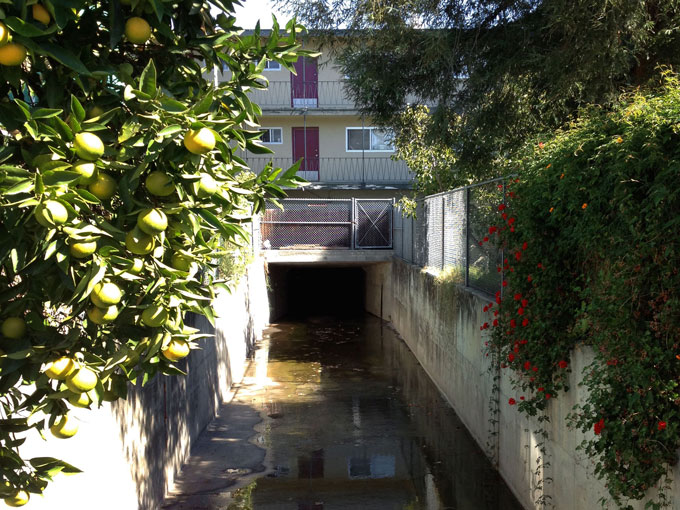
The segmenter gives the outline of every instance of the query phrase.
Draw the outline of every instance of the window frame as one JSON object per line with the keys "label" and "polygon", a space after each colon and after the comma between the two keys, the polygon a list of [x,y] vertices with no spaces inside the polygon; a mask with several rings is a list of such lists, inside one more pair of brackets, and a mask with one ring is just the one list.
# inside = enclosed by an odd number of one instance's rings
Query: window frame
{"label": "window frame", "polygon": [[345,128],[346,132],[345,141],[345,152],[352,153],[370,152],[373,153],[393,153],[395,148],[387,149],[349,149],[349,130],[369,131],[369,142],[371,139],[370,130],[386,131],[377,127],[371,126],[357,127],[349,126]]}
{"label": "window frame", "polygon": [[[267,60],[265,66],[264,71],[281,71],[282,69],[280,62],[275,61]],[[274,64],[278,66],[277,68],[272,68],[268,67],[272,64]]]}
{"label": "window frame", "polygon": [[[279,130],[280,132],[280,140],[282,141],[276,142],[270,142],[272,141],[267,142],[263,141],[261,137],[260,139],[261,143],[268,145],[281,145],[284,143],[283,138],[283,128],[281,127],[264,127],[260,126],[259,129],[261,131],[268,131],[275,130]],[[271,133],[270,135],[270,140],[271,138]]]}

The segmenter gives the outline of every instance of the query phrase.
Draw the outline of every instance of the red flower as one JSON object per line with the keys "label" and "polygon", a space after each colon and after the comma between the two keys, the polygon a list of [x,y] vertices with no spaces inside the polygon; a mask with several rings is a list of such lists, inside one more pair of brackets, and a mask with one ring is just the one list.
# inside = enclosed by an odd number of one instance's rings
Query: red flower
{"label": "red flower", "polygon": [[527,360],[524,364],[524,368],[525,370],[529,370],[531,367],[531,363],[528,361]]}
{"label": "red flower", "polygon": [[509,405],[514,405],[516,404],[516,400],[514,398],[510,398],[508,401]]}
{"label": "red flower", "polygon": [[530,275],[528,275],[527,280],[529,282],[533,281],[532,280],[532,276]]}
{"label": "red flower", "polygon": [[507,219],[508,215],[507,213],[503,213],[502,215],[502,219],[504,220]]}
{"label": "red flower", "polygon": [[543,142],[539,142],[538,145],[538,146],[541,150],[544,146],[544,143]]}
{"label": "red flower", "polygon": [[486,235],[483,239],[484,242],[488,242],[489,241],[489,237],[487,236]]}
{"label": "red flower", "polygon": [[522,307],[525,308],[526,308],[528,304],[528,300],[524,299],[522,299],[521,302]]}
{"label": "red flower", "polygon": [[515,253],[515,257],[518,262],[521,258],[521,253],[522,252],[518,251]]}
{"label": "red flower", "polygon": [[544,388],[542,387],[540,387],[536,390],[539,392],[543,392],[544,390]]}
{"label": "red flower", "polygon": [[529,320],[525,318],[522,322],[522,326],[524,327],[528,326],[529,322]]}
{"label": "red flower", "polygon": [[483,243],[482,242],[478,242],[479,247],[480,246],[483,246]]}
{"label": "red flower", "polygon": [[511,225],[513,225],[516,220],[514,217],[510,217],[508,220],[508,224]]}
{"label": "red flower", "polygon": [[510,226],[510,232],[513,232],[514,234],[515,230],[514,226],[513,225],[511,228]]}
{"label": "red flower", "polygon": [[598,421],[598,422],[594,424],[594,431],[595,435],[600,435],[605,426],[604,420],[603,418]]}
{"label": "red flower", "polygon": [[560,368],[564,369],[567,368],[568,364],[565,360],[560,360],[558,364]]}
{"label": "red flower", "polygon": [[514,295],[514,299],[515,301],[519,301],[521,299],[521,295],[522,294],[518,293]]}
{"label": "red flower", "polygon": [[515,355],[513,353],[509,353],[508,356],[508,360],[509,362],[513,362],[515,358]]}
{"label": "red flower", "polygon": [[489,308],[487,307],[489,306],[486,306],[483,308],[483,312],[487,312]]}
{"label": "red flower", "polygon": [[495,311],[494,312],[494,316],[498,316],[499,315],[499,311],[497,310]]}
{"label": "red flower", "polygon": [[[528,246],[528,243],[525,241],[522,246],[522,250],[527,250]],[[539,266],[540,268],[540,263]]]}
{"label": "red flower", "polygon": [[501,296],[501,292],[500,291],[496,291],[495,297],[499,297]]}
{"label": "red flower", "polygon": [[510,322],[510,326],[511,328],[515,328],[516,327],[516,323],[515,319],[512,319]]}
{"label": "red flower", "polygon": [[497,268],[497,272],[499,272],[499,274],[502,270],[502,269],[499,265]]}
{"label": "red flower", "polygon": [[493,324],[494,327],[497,327],[499,323],[498,320],[499,319],[494,319]]}
{"label": "red flower", "polygon": [[505,287],[508,285],[507,281],[504,280],[502,283],[502,286]]}
{"label": "red flower", "polygon": [[527,344],[527,340],[525,339],[521,339],[519,343],[522,345],[523,345]]}
{"label": "red flower", "polygon": [[489,234],[493,234],[499,229],[495,226],[493,226],[489,228]]}
{"label": "red flower", "polygon": [[543,269],[543,267],[542,263],[538,263],[538,268]]}
{"label": "red flower", "polygon": [[547,393],[545,395],[546,400],[551,398],[551,394]]}
{"label": "red flower", "polygon": [[538,372],[538,368],[539,367],[535,366],[531,369],[535,372]]}
{"label": "red flower", "polygon": [[526,397],[522,396],[521,395],[520,400],[524,401],[522,400],[525,400],[525,398]]}
{"label": "red flower", "polygon": [[496,303],[500,305],[501,303],[501,298],[499,297],[496,298]]}
{"label": "red flower", "polygon": [[668,424],[664,421],[659,421],[658,426],[658,430],[661,431],[665,429],[666,429],[667,425]]}
{"label": "red flower", "polygon": [[[501,204],[498,206],[498,210],[501,211],[503,211],[506,207],[506,205],[505,204]],[[500,185],[500,188],[502,188],[502,185]]]}
{"label": "red flower", "polygon": [[518,311],[518,315],[520,315],[520,316],[524,314],[524,308],[519,308]]}

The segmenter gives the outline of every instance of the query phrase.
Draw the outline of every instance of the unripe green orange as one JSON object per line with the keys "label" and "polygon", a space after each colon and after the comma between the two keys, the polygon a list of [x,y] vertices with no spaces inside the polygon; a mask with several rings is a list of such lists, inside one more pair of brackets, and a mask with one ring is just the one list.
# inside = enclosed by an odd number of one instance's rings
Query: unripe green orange
{"label": "unripe green orange", "polygon": [[66,378],[65,383],[69,390],[75,393],[80,393],[92,390],[96,385],[98,381],[98,377],[95,372],[87,367],[81,367],[77,369]]}
{"label": "unripe green orange", "polygon": [[218,187],[217,183],[212,176],[206,173],[201,173],[201,178],[199,182],[198,189],[198,197],[202,198],[206,198],[212,195],[217,191]]}
{"label": "unripe green orange", "polygon": [[6,43],[0,47],[0,64],[7,66],[17,66],[22,64],[27,55],[27,50],[23,45],[16,43]]}
{"label": "unripe green orange", "polygon": [[87,408],[93,403],[97,400],[96,395],[93,390],[88,391],[90,392],[74,393],[68,396],[68,400],[72,405],[76,407]]}
{"label": "unripe green orange", "polygon": [[177,339],[173,338],[167,346],[161,351],[164,357],[166,357],[170,362],[175,362],[185,357],[189,354],[190,350],[189,344],[185,340],[181,339]]}
{"label": "unripe green orange", "polygon": [[0,22],[0,46],[7,44],[9,41],[9,37],[10,33],[9,30],[4,23]]}
{"label": "unripe green orange", "polygon": [[37,222],[44,227],[52,227],[63,224],[68,220],[68,212],[65,206],[60,202],[53,200],[48,200],[35,207],[34,214]]}
{"label": "unripe green orange", "polygon": [[171,257],[171,267],[178,270],[187,272],[190,271],[192,259],[181,253],[175,252]]}
{"label": "unripe green orange", "polygon": [[11,496],[4,499],[5,504],[10,507],[21,507],[27,504],[30,498],[29,493],[24,490],[18,490],[15,494]]}
{"label": "unripe green orange", "polygon": [[99,282],[94,286],[90,296],[91,301],[99,308],[106,308],[111,305],[115,305],[119,303],[122,297],[122,291],[116,284],[109,282]]}
{"label": "unripe green orange", "polygon": [[215,147],[216,141],[214,134],[210,129],[204,127],[197,130],[189,130],[185,135],[183,142],[184,146],[193,154],[204,154],[210,151]]}
{"label": "unripe green orange", "polygon": [[96,180],[97,171],[95,163],[91,161],[81,160],[77,160],[73,165],[73,170],[82,175],[78,181],[78,183],[82,185],[86,185],[90,184]]}
{"label": "unripe green orange", "polygon": [[77,421],[73,417],[67,414],[60,417],[50,428],[50,432],[57,438],[64,439],[72,437],[76,434],[78,430],[78,426]]}
{"label": "unripe green orange", "polygon": [[127,39],[134,44],[143,44],[147,42],[151,35],[151,28],[148,22],[142,18],[138,17],[131,17],[126,22],[124,32]]}
{"label": "unripe green orange", "polygon": [[168,224],[167,217],[162,210],[154,208],[155,209],[147,209],[140,212],[137,219],[137,227],[145,233],[152,236],[160,233],[167,229]]}
{"label": "unripe green orange", "polygon": [[153,304],[148,307],[144,309],[141,315],[141,320],[142,324],[151,327],[160,327],[166,322],[168,317],[168,313],[166,309],[160,305],[156,304]]}
{"label": "unripe green orange", "polygon": [[74,258],[81,259],[87,258],[95,252],[97,248],[97,241],[85,241],[81,242],[74,242],[69,245],[69,252]]}
{"label": "unripe green orange", "polygon": [[141,273],[144,267],[144,263],[143,259],[137,258],[136,257],[133,261],[133,265],[127,271],[135,275]]}
{"label": "unripe green orange", "polygon": [[157,170],[150,173],[145,180],[145,185],[147,189],[152,195],[164,197],[172,194],[175,190],[175,185],[169,175],[163,172]]}
{"label": "unripe green orange", "polygon": [[108,200],[114,195],[117,187],[116,181],[109,175],[105,173],[99,173],[94,180],[94,181],[89,184],[88,189],[91,193],[101,200]]}
{"label": "unripe green orange", "polygon": [[3,321],[2,325],[0,328],[3,336],[7,338],[16,339],[22,338],[25,334],[26,330],[26,324],[23,318],[17,317],[9,317]]}
{"label": "unripe green orange", "polygon": [[128,250],[135,255],[146,255],[152,252],[155,245],[155,241],[153,237],[146,234],[137,228],[136,227],[126,235],[125,243]]}
{"label": "unripe green orange", "polygon": [[87,315],[90,321],[98,325],[103,325],[113,321],[117,318],[118,314],[118,309],[114,304],[106,308],[102,308],[95,306],[92,307],[87,310]]}
{"label": "unripe green orange", "polygon": [[74,141],[74,148],[79,158],[89,161],[95,161],[103,155],[104,151],[104,146],[102,141],[96,134],[89,132],[82,132],[77,134],[76,135]]}
{"label": "unripe green orange", "polygon": [[64,380],[75,370],[76,366],[72,358],[66,357],[62,357],[49,363],[46,368],[44,373],[46,374],[48,378],[58,380]]}
{"label": "unripe green orange", "polygon": [[32,7],[32,14],[34,19],[39,22],[45,25],[49,25],[51,21],[51,17],[49,13],[45,7],[40,4],[34,4]]}

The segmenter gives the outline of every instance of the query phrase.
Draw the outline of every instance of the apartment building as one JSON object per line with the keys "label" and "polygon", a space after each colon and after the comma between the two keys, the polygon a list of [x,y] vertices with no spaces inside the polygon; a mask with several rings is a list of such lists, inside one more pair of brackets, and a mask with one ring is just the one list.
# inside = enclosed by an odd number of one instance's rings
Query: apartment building
{"label": "apartment building", "polygon": [[[276,166],[287,168],[297,161],[302,159],[299,174],[311,184],[299,190],[291,190],[288,196],[303,198],[400,198],[410,186],[410,173],[406,163],[392,160],[393,151],[389,134],[373,126],[369,118],[362,117],[345,91],[343,75],[330,52],[324,52],[319,58],[302,58],[295,64],[296,74],[290,72],[275,62],[269,62],[263,73],[269,81],[269,89],[253,91],[250,97],[264,110],[260,121],[264,133],[261,141],[275,153],[268,155],[241,154],[254,172],[258,172],[271,158]],[[307,41],[308,49],[314,49],[315,43],[313,39]]]}

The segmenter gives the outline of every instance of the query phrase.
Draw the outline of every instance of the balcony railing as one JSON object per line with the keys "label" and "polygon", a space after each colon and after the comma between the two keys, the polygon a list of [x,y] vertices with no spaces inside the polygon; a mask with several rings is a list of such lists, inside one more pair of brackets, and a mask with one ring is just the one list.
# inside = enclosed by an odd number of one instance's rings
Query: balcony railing
{"label": "balcony railing", "polygon": [[[412,174],[406,164],[402,161],[395,161],[386,157],[331,157],[327,158],[317,158],[302,162],[298,175],[311,182],[338,184],[388,184],[406,186],[412,181]],[[270,159],[275,167],[288,168],[296,162],[290,158],[249,157],[245,159],[252,171],[259,174]]]}
{"label": "balcony railing", "polygon": [[298,82],[292,88],[290,80],[285,82],[270,82],[268,90],[252,90],[249,94],[251,100],[265,109],[285,109],[296,108],[321,109],[325,108],[338,109],[354,109],[354,102],[347,97],[344,88],[343,81]]}

